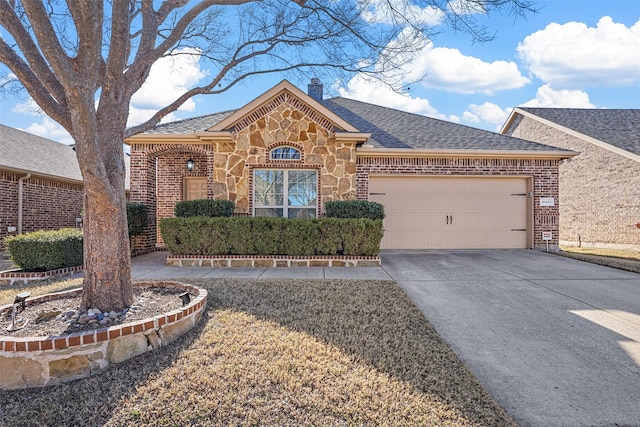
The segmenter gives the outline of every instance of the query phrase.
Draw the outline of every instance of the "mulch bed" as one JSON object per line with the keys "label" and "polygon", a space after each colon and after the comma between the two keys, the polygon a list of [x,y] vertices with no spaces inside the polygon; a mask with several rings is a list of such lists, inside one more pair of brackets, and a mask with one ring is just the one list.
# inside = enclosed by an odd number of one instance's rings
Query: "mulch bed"
{"label": "mulch bed", "polygon": [[[24,337],[45,336],[56,336],[108,327],[99,323],[87,324],[71,324],[62,317],[63,314],[72,310],[78,310],[81,302],[81,297],[69,297],[35,304],[27,306],[25,310],[18,309],[16,320],[16,325],[21,325],[27,320],[26,326],[13,332],[8,332],[7,327],[11,326],[11,310],[0,314],[0,336]],[[129,309],[125,315],[116,320],[110,322],[108,326],[150,318],[182,307],[182,302],[177,296],[184,291],[178,289],[162,287],[147,287],[143,288],[133,287],[134,300],[133,309]],[[38,317],[44,317],[53,313],[59,313],[39,322]]]}

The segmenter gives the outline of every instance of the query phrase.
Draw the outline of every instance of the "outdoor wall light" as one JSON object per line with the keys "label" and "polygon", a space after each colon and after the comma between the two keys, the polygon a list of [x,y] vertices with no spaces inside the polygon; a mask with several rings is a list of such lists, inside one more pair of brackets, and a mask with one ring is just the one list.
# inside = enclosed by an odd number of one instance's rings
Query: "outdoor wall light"
{"label": "outdoor wall light", "polygon": [[189,172],[193,171],[194,167],[194,161],[191,157],[187,160],[186,165],[187,169]]}

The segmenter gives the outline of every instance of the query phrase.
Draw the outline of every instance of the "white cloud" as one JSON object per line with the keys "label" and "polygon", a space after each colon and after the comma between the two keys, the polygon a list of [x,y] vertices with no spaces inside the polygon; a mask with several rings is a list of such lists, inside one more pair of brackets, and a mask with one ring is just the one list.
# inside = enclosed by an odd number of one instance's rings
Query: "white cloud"
{"label": "white cloud", "polygon": [[[152,117],[158,110],[156,109],[150,109],[138,108],[131,105],[129,109],[129,113],[127,121],[127,127],[131,127],[143,123]],[[164,123],[174,121],[178,119],[174,113],[168,113],[159,123]]]}
{"label": "white cloud", "polygon": [[388,24],[397,23],[398,18],[419,25],[435,26],[441,24],[445,15],[442,10],[429,6],[423,8],[419,6],[403,0],[359,0],[360,6],[365,8],[360,16],[366,21],[370,23],[379,23]]}
{"label": "white cloud", "polygon": [[587,27],[585,23],[571,22],[562,25],[555,23],[550,24],[544,29],[527,36],[517,49],[520,57],[534,75],[546,82],[551,83],[556,87],[575,88],[587,86],[615,86],[632,85],[640,81],[640,19],[636,24],[629,28],[622,24],[614,23],[611,17],[605,16],[600,19],[595,28]]}
{"label": "white cloud", "polygon": [[420,54],[411,64],[411,70],[407,77],[407,81],[415,81],[421,79],[421,83],[426,87],[467,94],[480,93],[491,95],[498,91],[519,88],[531,81],[522,75],[514,62],[501,61],[487,62],[475,57],[463,55],[458,49],[440,47],[436,49],[431,45],[424,48]]}
{"label": "white cloud", "polygon": [[34,123],[27,127],[25,131],[36,135],[62,143],[68,145],[74,144],[75,142],[69,133],[60,125],[47,116],[45,116],[40,123]]}
{"label": "white cloud", "polygon": [[17,113],[27,114],[36,116],[40,116],[45,115],[43,111],[30,96],[26,102],[16,104],[11,110],[12,112]]}
{"label": "white cloud", "polygon": [[550,85],[546,84],[538,88],[535,99],[530,100],[521,105],[525,107],[537,107],[560,108],[595,108],[595,106],[590,102],[588,93],[578,90],[553,90]]}
{"label": "white cloud", "polygon": [[404,93],[399,93],[393,90],[388,86],[378,80],[361,75],[357,75],[349,81],[346,88],[340,86],[338,89],[340,96],[387,107],[403,111],[424,115],[440,119],[458,122],[459,118],[455,116],[447,117],[439,112],[430,104],[429,100],[418,97],[412,97],[408,94]]}
{"label": "white cloud", "polygon": [[[161,58],[151,68],[149,76],[142,86],[133,96],[130,104],[138,108],[150,107],[158,109],[168,105],[200,81],[207,73],[199,67],[200,53],[197,49],[187,48],[174,52],[172,56]],[[195,102],[190,99],[178,109],[182,111],[195,111]]]}
{"label": "white cloud", "polygon": [[[511,108],[507,108],[503,109],[497,105],[489,102],[486,102],[480,105],[474,104],[469,105],[470,115],[482,121],[492,124],[503,124],[511,111]],[[465,112],[466,115],[469,112]]]}

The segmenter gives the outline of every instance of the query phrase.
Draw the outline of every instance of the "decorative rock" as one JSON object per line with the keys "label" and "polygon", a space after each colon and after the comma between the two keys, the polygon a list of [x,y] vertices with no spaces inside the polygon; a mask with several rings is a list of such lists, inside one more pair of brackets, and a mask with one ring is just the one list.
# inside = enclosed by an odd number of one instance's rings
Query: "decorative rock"
{"label": "decorative rock", "polygon": [[88,321],[93,320],[97,318],[97,315],[95,314],[88,314],[86,317],[86,318]]}
{"label": "decorative rock", "polygon": [[98,323],[98,320],[95,318],[88,320],[87,324],[94,324]]}
{"label": "decorative rock", "polygon": [[106,319],[103,319],[98,322],[100,325],[104,325],[103,326],[108,324],[110,322]]}

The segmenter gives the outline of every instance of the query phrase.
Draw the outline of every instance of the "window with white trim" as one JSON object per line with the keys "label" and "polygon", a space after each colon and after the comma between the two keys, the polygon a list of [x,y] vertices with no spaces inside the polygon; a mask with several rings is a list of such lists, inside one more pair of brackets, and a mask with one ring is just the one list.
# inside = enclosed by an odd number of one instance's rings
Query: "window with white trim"
{"label": "window with white trim", "polygon": [[270,160],[301,160],[301,151],[293,147],[287,146],[283,146],[275,148],[270,151]]}
{"label": "window with white trim", "polygon": [[313,170],[287,169],[255,169],[253,183],[253,216],[263,216],[308,219],[317,218],[317,171]]}

